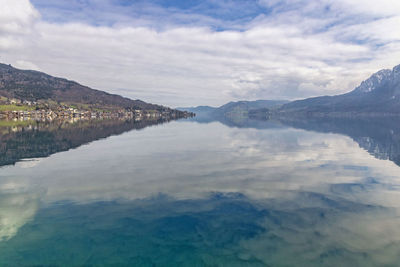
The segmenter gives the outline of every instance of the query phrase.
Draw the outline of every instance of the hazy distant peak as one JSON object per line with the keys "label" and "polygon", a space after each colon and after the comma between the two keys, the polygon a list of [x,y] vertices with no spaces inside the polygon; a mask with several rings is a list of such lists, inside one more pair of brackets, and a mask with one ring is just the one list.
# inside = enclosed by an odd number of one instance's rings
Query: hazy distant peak
{"label": "hazy distant peak", "polygon": [[400,65],[398,65],[394,67],[392,72],[393,74],[393,79],[396,81],[400,81]]}
{"label": "hazy distant peak", "polygon": [[400,73],[400,64],[398,65],[393,68],[393,72]]}
{"label": "hazy distant peak", "polygon": [[361,83],[357,88],[355,88],[354,92],[365,93],[371,92],[372,91],[376,89],[385,82],[387,81],[387,80],[390,76],[392,72],[390,69],[384,69],[375,73],[369,78]]}

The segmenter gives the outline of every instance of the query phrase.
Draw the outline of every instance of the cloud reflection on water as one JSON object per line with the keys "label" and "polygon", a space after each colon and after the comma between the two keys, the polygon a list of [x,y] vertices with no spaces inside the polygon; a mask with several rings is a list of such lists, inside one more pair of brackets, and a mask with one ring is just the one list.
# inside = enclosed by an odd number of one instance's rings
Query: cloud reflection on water
{"label": "cloud reflection on water", "polygon": [[[176,207],[184,207],[188,201],[213,209],[220,204],[213,196],[223,193],[229,194],[238,193],[223,203],[239,201],[258,208],[252,214],[258,218],[249,225],[260,227],[260,231],[248,236],[244,233],[238,236],[238,242],[229,247],[244,259],[252,259],[253,264],[317,264],[336,265],[342,263],[379,265],[395,263],[400,252],[399,213],[399,167],[390,161],[376,159],[350,138],[342,135],[311,132],[289,128],[269,129],[248,129],[228,128],[218,123],[204,124],[174,122],[163,126],[150,128],[140,132],[134,131],[89,144],[67,152],[58,153],[42,160],[30,168],[24,168],[20,164],[2,169],[0,187],[5,189],[10,181],[20,185],[22,196],[41,192],[39,199],[42,208],[38,211],[35,205],[22,201],[18,208],[26,211],[6,234],[1,233],[7,239],[16,234],[16,230],[34,217],[35,212],[49,212],[55,203],[67,202],[74,209],[90,211],[90,205],[114,204],[116,215],[150,223],[173,216],[194,216],[203,223],[208,220],[223,221],[223,216],[237,216],[230,218],[236,230],[243,215],[237,207],[227,212],[216,213],[211,219],[188,205],[185,209],[176,211]],[[123,201],[124,205],[142,206],[142,212],[155,217],[146,221],[142,213],[124,215],[119,201]],[[161,214],[155,214],[154,198],[161,193],[169,198],[161,202],[171,205]],[[0,208],[2,221],[12,221],[15,216],[15,209]],[[14,199],[5,197],[0,200],[1,207],[13,207]],[[200,238],[196,244],[202,248],[207,240]],[[178,238],[173,234],[160,238],[168,243],[169,238]],[[209,224],[205,224],[204,232],[213,230]],[[18,196],[18,190],[13,190],[14,197]],[[76,221],[83,218],[71,215]],[[198,234],[197,228],[189,236]]]}

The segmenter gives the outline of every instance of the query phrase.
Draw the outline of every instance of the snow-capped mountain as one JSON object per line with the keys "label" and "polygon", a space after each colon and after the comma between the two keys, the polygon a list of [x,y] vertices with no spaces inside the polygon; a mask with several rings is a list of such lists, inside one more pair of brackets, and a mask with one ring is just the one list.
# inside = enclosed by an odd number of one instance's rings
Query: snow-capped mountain
{"label": "snow-capped mountain", "polygon": [[354,89],[354,92],[365,93],[371,92],[372,91],[378,88],[384,83],[385,83],[392,73],[393,72],[389,69],[383,69],[374,74],[369,78],[361,83],[358,87]]}
{"label": "snow-capped mountain", "polygon": [[363,115],[370,114],[377,115],[381,114],[390,115],[400,115],[400,64],[391,70],[386,69],[379,71],[363,82],[351,92],[342,95],[317,97],[291,102],[282,106],[278,113],[302,114],[313,115],[326,115],[345,116],[363,114]]}
{"label": "snow-capped mountain", "polygon": [[398,94],[400,89],[400,64],[391,70],[387,69],[381,70],[374,74],[369,78],[361,83],[358,87],[353,90],[352,93],[369,93],[378,90],[385,90],[396,89],[391,91],[395,94],[391,95],[394,96]]}

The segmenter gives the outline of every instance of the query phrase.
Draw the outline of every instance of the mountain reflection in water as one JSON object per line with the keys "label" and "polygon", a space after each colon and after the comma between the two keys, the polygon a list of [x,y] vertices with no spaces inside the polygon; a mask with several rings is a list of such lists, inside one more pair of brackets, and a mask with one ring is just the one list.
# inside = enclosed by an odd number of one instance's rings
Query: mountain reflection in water
{"label": "mountain reflection in water", "polygon": [[75,119],[61,119],[50,121],[39,121],[33,120],[17,121],[0,121],[0,166],[13,164],[22,159],[45,157],[54,153],[78,147],[89,142],[115,135],[134,129],[142,129],[149,126],[167,122],[165,119],[143,120],[137,121],[130,119],[123,118],[119,119],[91,119],[87,120]]}
{"label": "mountain reflection in water", "polygon": [[[372,156],[355,141],[358,133],[355,129],[338,135],[340,124],[328,124],[324,131],[307,126],[311,131],[302,130],[304,124],[287,127],[282,122],[250,121],[230,127],[217,122],[199,123],[184,120],[147,128],[141,131],[130,131],[61,153],[56,153],[40,160],[24,161],[0,169],[0,266],[68,265],[209,266],[395,266],[400,260],[400,168],[390,160],[381,160]],[[373,139],[386,135],[369,133],[360,126],[353,126]]]}
{"label": "mountain reflection in water", "polygon": [[400,118],[396,117],[383,117],[379,118],[312,118],[292,120],[283,120],[280,122],[293,127],[313,131],[329,133],[337,133],[349,136],[372,155],[379,159],[390,160],[400,166]]}
{"label": "mountain reflection in water", "polygon": [[372,155],[379,159],[390,160],[400,166],[400,118],[391,116],[385,117],[346,117],[342,118],[326,117],[318,118],[320,117],[300,117],[290,118],[286,117],[272,120],[254,119],[246,117],[218,117],[202,115],[195,117],[189,120],[201,123],[209,123],[217,121],[229,127],[245,128],[266,129],[285,127],[292,127],[305,130],[326,133],[336,133],[348,136],[358,143],[360,147],[366,150]]}

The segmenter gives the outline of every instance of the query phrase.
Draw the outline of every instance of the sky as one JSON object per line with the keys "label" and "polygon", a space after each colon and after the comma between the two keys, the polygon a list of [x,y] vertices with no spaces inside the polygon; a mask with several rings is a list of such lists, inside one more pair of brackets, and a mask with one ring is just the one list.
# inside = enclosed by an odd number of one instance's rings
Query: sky
{"label": "sky", "polygon": [[132,98],[174,107],[204,105],[218,106],[230,101],[264,99],[286,99],[291,100],[314,96],[345,93],[353,89],[372,74],[381,69],[394,67],[400,63],[400,0],[234,0],[86,0],[0,0],[0,62],[24,69],[34,69],[56,76],[70,79],[91,87]]}

